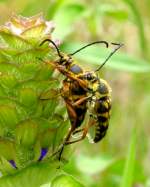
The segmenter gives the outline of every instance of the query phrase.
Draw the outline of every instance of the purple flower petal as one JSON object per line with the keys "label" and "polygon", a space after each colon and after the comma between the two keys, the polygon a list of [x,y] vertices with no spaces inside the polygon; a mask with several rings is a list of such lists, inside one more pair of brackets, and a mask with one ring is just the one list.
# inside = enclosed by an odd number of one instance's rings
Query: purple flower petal
{"label": "purple flower petal", "polygon": [[10,164],[16,169],[17,169],[16,165],[14,161],[15,160],[9,160]]}
{"label": "purple flower petal", "polygon": [[48,148],[42,148],[41,150],[41,154],[38,160],[39,161],[41,161],[46,155],[48,151]]}

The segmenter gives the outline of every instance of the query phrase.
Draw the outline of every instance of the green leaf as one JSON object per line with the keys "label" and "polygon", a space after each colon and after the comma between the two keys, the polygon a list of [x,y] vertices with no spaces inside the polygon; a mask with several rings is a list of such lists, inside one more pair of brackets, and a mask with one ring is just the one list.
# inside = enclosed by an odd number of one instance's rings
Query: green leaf
{"label": "green leaf", "polygon": [[38,126],[35,122],[30,120],[28,120],[21,122],[18,126],[17,124],[16,133],[16,141],[17,143],[22,145],[26,147],[31,146],[35,143],[37,136],[38,130]]}
{"label": "green leaf", "polygon": [[21,104],[32,109],[33,107],[34,109],[36,105],[37,107],[37,102],[38,102],[36,93],[33,89],[29,88],[22,88],[20,91],[19,96],[19,100]]}
{"label": "green leaf", "polygon": [[60,91],[58,89],[54,89],[52,88],[48,90],[47,90],[40,95],[40,99],[45,100],[52,99],[56,99],[59,95],[60,97]]}
{"label": "green leaf", "polygon": [[70,175],[61,175],[57,177],[52,181],[52,183],[51,187],[84,187],[84,186]]}
{"label": "green leaf", "polygon": [[104,156],[89,157],[85,155],[79,155],[77,159],[76,158],[77,166],[78,167],[80,171],[89,175],[93,175],[99,172],[101,172],[105,170],[110,166],[117,160],[109,156],[103,155]]}
{"label": "green leaf", "polygon": [[18,36],[16,36],[10,33],[4,32],[6,31],[1,30],[0,32],[0,36],[2,37],[4,41],[7,46],[5,47],[11,48],[17,50],[21,50],[21,51],[29,49],[33,46],[28,42],[22,38]]}
{"label": "green leaf", "polygon": [[1,75],[0,73],[1,77],[3,74],[8,74],[12,76],[12,75],[18,78],[21,76],[19,71],[18,67],[13,64],[7,63],[0,63],[0,67]]}
{"label": "green leaf", "polygon": [[70,123],[69,125],[68,120],[62,122],[61,120],[61,123],[58,129],[57,128],[57,132],[55,136],[54,143],[54,147],[58,147],[58,145],[62,144],[63,140],[67,133],[69,128],[70,128]]}
{"label": "green leaf", "polygon": [[16,126],[19,120],[18,117],[17,111],[15,107],[7,105],[0,105],[0,127],[4,128],[8,128],[9,130],[9,128],[14,129]]}
{"label": "green leaf", "polygon": [[[17,171],[16,170],[13,166],[12,168],[12,166],[8,160],[6,160],[2,155],[0,158],[0,169],[3,175],[6,175],[11,174]],[[10,155],[10,151],[12,151],[10,148],[9,153]]]}
{"label": "green leaf", "polygon": [[146,186],[144,187],[149,187],[150,185],[150,178],[148,178],[146,184]]}
{"label": "green leaf", "polygon": [[45,102],[44,105],[43,109],[42,114],[45,118],[46,116],[49,117],[52,115],[53,115],[54,111],[55,113],[55,108],[58,103],[59,102],[55,99],[50,99],[52,100],[47,100],[46,104]]}
{"label": "green leaf", "polygon": [[119,21],[123,20],[123,21],[127,20],[129,16],[127,10],[119,8],[115,8],[117,7],[115,5],[107,4],[103,4],[99,7],[98,11],[99,9],[100,14],[104,14],[104,15],[112,17],[110,18],[115,18],[117,20],[121,20]]}
{"label": "green leaf", "polygon": [[6,57],[0,49],[0,63],[8,60],[7,59]]}
{"label": "green leaf", "polygon": [[54,39],[55,38],[60,38],[58,39],[63,40],[67,35],[71,33],[74,28],[73,27],[74,23],[78,20],[80,20],[82,16],[84,11],[84,7],[80,4],[68,4],[70,5],[61,6],[59,10],[58,8],[57,14],[56,14],[53,19],[56,24],[56,28],[53,34]]}
{"label": "green leaf", "polygon": [[[150,72],[150,64],[144,60],[136,57],[130,56],[124,53],[118,51],[118,52],[113,55],[106,64],[105,67],[108,67],[113,69],[131,72],[142,73]],[[105,60],[107,58],[111,51],[109,49],[103,48],[97,45],[96,47],[94,46],[92,46],[76,54],[74,58],[76,58],[78,59],[80,64],[81,64],[81,61],[86,62],[89,64],[87,65],[97,65],[97,67],[101,65]],[[67,51],[67,53],[75,51],[80,48],[80,47],[86,45],[77,43],[72,45],[70,44],[66,44],[62,46],[62,49],[66,51]],[[85,62],[85,67],[87,64]],[[84,62],[83,65],[84,67]]]}
{"label": "green leaf", "polygon": [[3,187],[22,187],[39,187],[43,184],[45,184],[52,180],[55,177],[58,170],[58,168],[60,164],[59,162],[53,162],[51,163],[42,163],[34,164],[24,169],[23,169],[16,173],[12,175],[7,176],[0,178],[0,186]]}
{"label": "green leaf", "polygon": [[125,165],[124,169],[123,176],[120,187],[132,187],[133,185],[133,177],[135,165],[136,149],[136,131],[137,130],[133,129],[131,140],[129,147],[129,150],[127,156]]}
{"label": "green leaf", "polygon": [[49,20],[53,20],[54,15],[58,13],[56,12],[58,12],[60,7],[63,6],[65,5],[63,4],[68,4],[69,2],[69,0],[61,0],[57,1],[52,1],[48,8],[47,12],[47,16]]}
{"label": "green leaf", "polygon": [[[147,55],[148,49],[148,44],[147,39],[145,34],[145,30],[144,26],[145,27],[142,15],[139,8],[138,7],[135,0],[124,0],[124,1],[128,6],[130,8],[132,15],[133,13],[133,18],[135,23],[135,27],[136,26],[138,30],[138,34],[139,40],[141,46],[141,50],[143,53],[143,55],[147,56],[148,54]],[[132,16],[131,14],[129,18],[132,18]]]}
{"label": "green leaf", "polygon": [[15,156],[15,147],[14,142],[4,139],[2,139],[4,140],[0,139],[0,157],[3,157],[8,160],[14,160]]}
{"label": "green leaf", "polygon": [[32,38],[32,41],[34,37],[36,40],[39,36],[42,37],[46,34],[44,33],[46,28],[46,27],[45,23],[43,23],[39,25],[35,25],[35,26],[28,29],[24,31],[21,35],[26,38],[29,38],[31,40]]}
{"label": "green leaf", "polygon": [[54,70],[51,65],[47,64],[46,64],[42,62],[40,68],[40,69],[37,75],[36,76],[36,80],[49,80],[51,77],[54,71]]}
{"label": "green leaf", "polygon": [[12,75],[8,75],[5,74],[1,76],[0,74],[0,85],[5,89],[12,89],[16,86],[17,82],[16,77]]}
{"label": "green leaf", "polygon": [[48,147],[52,146],[54,142],[53,142],[55,134],[55,133],[54,129],[50,129],[50,128],[46,130],[42,133],[40,135],[39,140],[40,138],[41,147],[47,148]]}
{"label": "green leaf", "polygon": [[23,80],[27,80],[32,79],[39,73],[40,69],[39,65],[35,63],[26,63],[28,62],[25,63],[20,65],[18,68],[20,71],[21,79]]}
{"label": "green leaf", "polygon": [[41,186],[39,187],[50,187],[50,184],[45,184]]}

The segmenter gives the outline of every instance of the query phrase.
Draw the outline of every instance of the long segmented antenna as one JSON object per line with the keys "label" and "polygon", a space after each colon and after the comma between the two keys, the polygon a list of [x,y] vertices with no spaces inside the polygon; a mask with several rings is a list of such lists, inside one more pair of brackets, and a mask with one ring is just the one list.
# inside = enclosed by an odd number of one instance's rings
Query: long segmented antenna
{"label": "long segmented antenna", "polygon": [[[84,46],[72,53],[71,53],[67,55],[72,56],[84,49],[90,46],[95,44],[102,43],[106,45],[106,47],[107,49],[109,45],[108,44],[106,41],[95,41],[97,42],[93,42],[88,44]],[[45,42],[49,42],[53,44],[53,45],[56,49],[59,56],[60,58],[64,57],[62,56],[59,49],[55,43],[50,39],[45,39],[44,42],[43,40],[39,46],[42,46]]]}
{"label": "long segmented antenna", "polygon": [[[90,43],[84,46],[72,53],[71,53],[67,55],[72,56],[84,49],[92,45],[102,43],[106,45],[106,48],[110,47],[109,46],[108,42],[104,41],[97,41]],[[105,64],[109,59],[117,50],[123,46],[123,44],[113,43],[114,42],[110,43],[113,45],[117,45],[118,47],[113,50],[110,54],[105,60],[99,68],[95,70],[95,72],[100,70]],[[55,43],[50,39],[45,39],[44,42],[43,40],[39,46],[42,46],[45,42],[49,42],[49,43],[53,44],[53,45],[56,49],[59,57],[62,59],[63,57],[61,54],[60,50],[59,49]]]}
{"label": "long segmented antenna", "polygon": [[62,56],[59,49],[55,43],[50,39],[45,39],[45,40],[41,42],[39,46],[42,46],[45,42],[49,42],[49,43],[53,44],[53,45],[56,49],[59,57],[62,58],[64,57]]}
{"label": "long segmented antenna", "polygon": [[109,55],[101,65],[98,69],[95,70],[95,72],[99,71],[106,63],[113,54],[119,49],[123,46],[123,44],[113,43],[114,42],[110,43],[113,45],[117,45],[118,47],[115,48]]}
{"label": "long segmented antenna", "polygon": [[108,48],[109,44],[105,41],[97,41],[90,43],[82,47],[74,52],[69,54],[71,56],[72,56],[84,49],[90,46],[95,44],[102,43],[106,45],[106,48]]}

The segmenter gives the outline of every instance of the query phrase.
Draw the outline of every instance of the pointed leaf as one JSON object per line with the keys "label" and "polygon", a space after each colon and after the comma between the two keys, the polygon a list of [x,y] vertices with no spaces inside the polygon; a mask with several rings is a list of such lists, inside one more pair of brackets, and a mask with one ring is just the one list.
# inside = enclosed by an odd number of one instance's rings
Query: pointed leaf
{"label": "pointed leaf", "polygon": [[0,63],[0,69],[1,75],[6,74],[14,75],[16,78],[20,78],[20,73],[18,68],[15,64],[5,63]]}
{"label": "pointed leaf", "polygon": [[4,128],[13,129],[15,128],[17,124],[19,119],[18,118],[17,112],[15,107],[7,105],[0,105],[0,126]]}
{"label": "pointed leaf", "polygon": [[3,176],[6,175],[11,174],[16,172],[16,168],[12,167],[12,166],[9,161],[5,159],[5,158],[1,156],[0,159],[0,171],[2,172]]}
{"label": "pointed leaf", "polygon": [[39,71],[37,75],[36,74],[36,79],[39,80],[49,80],[51,78],[54,71],[54,70],[51,65],[46,64],[43,62],[41,62],[40,70]]}
{"label": "pointed leaf", "polygon": [[17,80],[16,80],[15,76],[11,75],[8,75],[4,74],[6,75],[1,74],[0,77],[0,85],[5,89],[10,89],[10,90],[14,88],[17,84]]}
{"label": "pointed leaf", "polygon": [[69,129],[70,125],[68,122],[68,120],[64,121],[63,122],[61,121],[59,128],[57,130],[54,140],[54,147],[58,147],[59,145],[63,143],[64,138],[66,135]]}
{"label": "pointed leaf", "polygon": [[15,149],[14,142],[13,142],[9,140],[4,139],[0,139],[0,157],[3,157],[8,160],[14,160],[15,158]]}
{"label": "pointed leaf", "polygon": [[22,38],[18,36],[16,36],[10,33],[8,33],[4,31],[0,30],[0,35],[3,39],[6,44],[6,47],[9,48],[10,48],[23,51],[23,50],[27,49],[26,50],[31,48],[32,46],[31,44]]}
{"label": "pointed leaf", "polygon": [[21,76],[22,81],[23,80],[26,80],[33,79],[38,73],[40,69],[39,65],[38,64],[29,62],[30,63],[25,62],[25,63],[20,65],[19,68]]}
{"label": "pointed leaf", "polygon": [[50,187],[50,183],[46,184],[45,184],[39,187]]}
{"label": "pointed leaf", "polygon": [[124,166],[123,176],[120,187],[132,187],[133,185],[133,177],[135,166],[136,150],[136,129],[133,129],[133,130],[130,143],[129,148],[128,154],[126,159],[125,168]]}
{"label": "pointed leaf", "polygon": [[21,35],[26,38],[28,39],[32,38],[30,39],[35,38],[37,39],[40,35],[42,38],[45,33],[45,31],[46,25],[43,23],[39,25],[35,25],[35,26],[28,29],[24,31]]}
{"label": "pointed leaf", "polygon": [[[130,56],[126,54],[122,53],[118,51],[118,52],[113,55],[109,60],[105,66],[105,67],[109,67],[114,69],[119,70],[133,72],[141,73],[150,72],[150,64],[144,60],[139,58]],[[97,67],[101,65],[111,52],[109,49],[106,49],[97,45],[96,47],[92,46],[76,54],[75,57],[79,59],[79,63],[81,63],[82,60],[83,62],[83,67],[85,63],[85,67],[87,63],[90,65],[97,65]],[[70,51],[72,52],[80,48],[80,47],[85,45],[86,44],[80,45],[82,44],[76,44],[70,45],[72,44],[66,44],[68,45],[63,45],[63,50],[64,48],[67,52],[68,54]]]}
{"label": "pointed leaf", "polygon": [[129,19],[129,14],[127,10],[123,8],[117,7],[116,9],[116,6],[112,4],[108,3],[109,4],[104,4],[99,7],[98,10],[100,14],[105,14],[103,15],[110,16],[112,18],[114,18],[118,21],[124,21],[128,19]]}
{"label": "pointed leaf", "polygon": [[87,174],[92,175],[97,174],[95,173],[101,172],[105,170],[113,164],[113,163],[117,160],[109,156],[104,155],[93,157],[89,157],[85,155],[81,155],[76,159],[77,165],[77,166],[79,169],[81,171]]}
{"label": "pointed leaf", "polygon": [[0,178],[0,186],[3,187],[21,187],[23,184],[23,187],[40,187],[40,185],[47,183],[53,179],[56,175],[57,170],[58,171],[57,167],[58,168],[60,164],[57,162],[53,162],[51,163],[44,163],[34,164],[26,168],[21,170],[18,172],[12,175],[7,176]]}
{"label": "pointed leaf", "polygon": [[70,175],[61,175],[57,177],[52,181],[51,187],[84,187],[82,184]]}
{"label": "pointed leaf", "polygon": [[60,97],[60,91],[57,89],[50,89],[46,91],[41,94],[40,97],[41,100],[54,99],[56,99],[59,95]]}
{"label": "pointed leaf", "polygon": [[51,147],[53,150],[53,146],[52,148],[54,141],[54,137],[56,134],[56,129],[50,129],[50,128],[44,131],[44,132],[40,134],[39,138],[41,145],[42,148],[46,148]]}
{"label": "pointed leaf", "polygon": [[37,104],[37,97],[36,93],[33,89],[29,88],[23,88],[25,89],[21,89],[19,95],[19,100],[21,104],[27,107],[29,107],[29,109],[35,108],[35,107]]}
{"label": "pointed leaf", "polygon": [[27,120],[23,122],[18,125],[17,125],[15,134],[16,138],[16,142],[19,144],[24,145],[22,146],[28,147],[32,146],[35,142],[37,137],[38,130],[38,126],[35,122],[30,120]]}
{"label": "pointed leaf", "polygon": [[49,100],[43,100],[43,106],[44,104],[42,114],[44,117],[49,117],[53,115],[55,111],[55,109],[58,104],[58,100],[54,99],[49,99],[51,100],[47,99]]}
{"label": "pointed leaf", "polygon": [[77,20],[81,19],[81,17],[84,11],[84,7],[80,4],[67,4],[69,5],[62,6],[57,10],[57,14],[55,15],[53,19],[57,26],[54,32],[53,36],[54,38],[58,38],[62,40],[63,39],[73,30],[73,25]]}

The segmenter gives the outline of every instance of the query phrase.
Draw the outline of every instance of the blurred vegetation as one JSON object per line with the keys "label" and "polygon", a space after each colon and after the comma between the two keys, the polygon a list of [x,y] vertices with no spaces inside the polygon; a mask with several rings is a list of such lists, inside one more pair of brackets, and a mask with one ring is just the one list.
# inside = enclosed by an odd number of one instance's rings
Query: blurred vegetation
{"label": "blurred vegetation", "polygon": [[[114,55],[100,73],[100,76],[108,81],[112,88],[113,97],[113,104],[109,130],[104,140],[98,144],[89,144],[88,139],[74,145],[75,152],[64,169],[65,172],[71,174],[88,187],[106,187],[104,186],[114,187],[118,186],[123,187],[150,187],[150,166],[149,162],[150,154],[150,129],[149,125],[150,121],[149,117],[150,105],[150,85],[149,81],[150,77],[150,54],[150,39],[149,35],[150,25],[150,13],[149,9],[150,5],[150,0],[137,1],[133,0],[71,0],[44,0],[40,1],[34,0],[28,0],[24,1],[16,0],[0,0],[0,9],[1,13],[0,22],[2,25],[13,13],[25,16],[32,16],[42,11],[47,20],[53,20],[56,25],[54,33],[54,39],[60,39],[63,51],[67,52],[76,50],[80,44],[86,43],[97,40],[104,40],[112,42],[125,43],[121,51]],[[79,63],[82,63],[84,68],[93,69],[107,56],[106,51],[98,46],[84,51],[76,57]]]}

